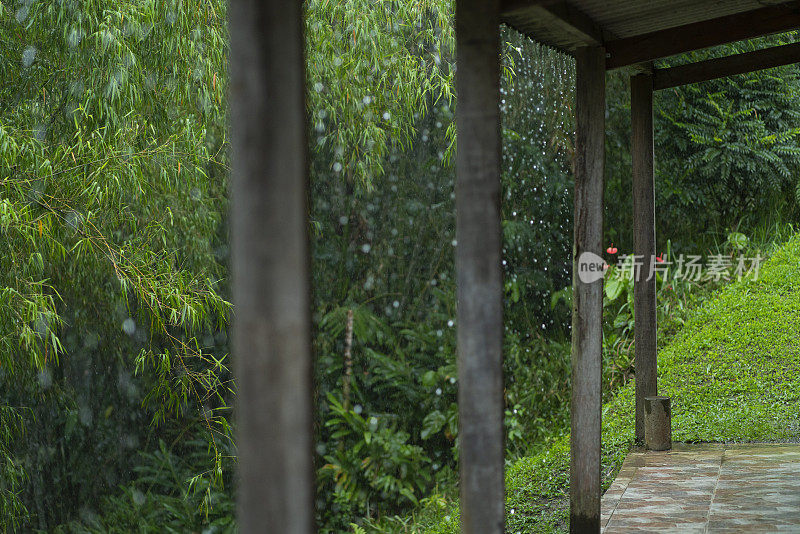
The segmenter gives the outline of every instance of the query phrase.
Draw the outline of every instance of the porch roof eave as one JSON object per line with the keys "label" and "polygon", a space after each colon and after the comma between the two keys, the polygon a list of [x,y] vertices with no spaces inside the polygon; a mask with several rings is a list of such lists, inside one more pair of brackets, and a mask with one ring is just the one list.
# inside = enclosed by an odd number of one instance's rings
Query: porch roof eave
{"label": "porch roof eave", "polygon": [[501,0],[501,20],[536,41],[571,54],[578,48],[603,46],[606,51],[606,68],[613,69],[640,64],[686,52],[800,28],[800,1],[770,0],[643,0]]}

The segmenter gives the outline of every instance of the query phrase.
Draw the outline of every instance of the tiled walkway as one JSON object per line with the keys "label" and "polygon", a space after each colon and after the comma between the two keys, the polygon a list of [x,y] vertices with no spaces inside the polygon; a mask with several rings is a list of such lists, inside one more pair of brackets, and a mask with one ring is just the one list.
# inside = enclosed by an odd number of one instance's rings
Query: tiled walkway
{"label": "tiled walkway", "polygon": [[651,532],[656,533],[672,532],[681,533],[800,532],[800,444],[711,444],[689,445],[676,444],[671,452],[633,452],[628,455],[618,476],[602,499],[602,523],[605,533]]}

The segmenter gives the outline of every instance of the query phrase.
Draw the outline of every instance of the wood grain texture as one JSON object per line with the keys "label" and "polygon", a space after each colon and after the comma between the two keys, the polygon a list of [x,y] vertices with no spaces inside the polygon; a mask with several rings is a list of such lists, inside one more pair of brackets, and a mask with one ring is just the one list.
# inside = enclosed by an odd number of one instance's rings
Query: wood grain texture
{"label": "wood grain texture", "polygon": [[238,507],[238,526],[241,533],[309,534],[314,530],[309,282],[305,84],[301,4],[297,2],[262,2],[258,0],[232,0],[230,7],[231,134],[232,144],[231,208],[233,301],[235,306],[232,352],[237,383]]}
{"label": "wood grain texture", "polygon": [[713,19],[623,39],[607,41],[605,45],[609,55],[606,63],[608,70],[646,61],[649,61],[691,51],[732,42],[790,30],[800,27],[800,3],[793,1],[770,6],[747,12]]}
{"label": "wood grain texture", "polygon": [[647,73],[631,77],[631,107],[632,133],[631,154],[632,158],[634,254],[642,260],[641,270],[634,282],[635,401],[635,439],[642,444],[645,438],[644,407],[644,398],[657,394],[657,364],[656,283],[655,276],[649,279],[655,253],[654,141],[653,136],[653,77]]}
{"label": "wood grain texture", "polygon": [[570,487],[570,531],[575,533],[600,532],[600,489],[602,318],[603,285],[601,280],[590,283],[583,283],[578,275],[578,260],[584,252],[602,255],[605,139],[605,52],[601,47],[581,48],[576,51],[576,127],[575,160],[573,296],[572,345],[571,448]]}
{"label": "wood grain texture", "polygon": [[504,457],[502,346],[503,341],[500,202],[501,142],[499,102],[500,55],[498,0],[458,0],[456,5],[457,69],[457,146],[456,173],[457,247],[456,252],[457,290],[460,453],[461,531],[465,534],[502,534],[504,530]]}
{"label": "wood grain texture", "polygon": [[785,45],[772,47],[740,54],[712,59],[664,69],[657,69],[653,71],[653,85],[655,90],[659,90],[726,77],[751,72],[772,68],[800,62],[800,43],[792,43]]}
{"label": "wood grain texture", "polygon": [[603,32],[593,21],[566,1],[546,4],[532,8],[531,15],[539,18],[557,30],[569,35],[586,46],[599,46],[603,41]]}

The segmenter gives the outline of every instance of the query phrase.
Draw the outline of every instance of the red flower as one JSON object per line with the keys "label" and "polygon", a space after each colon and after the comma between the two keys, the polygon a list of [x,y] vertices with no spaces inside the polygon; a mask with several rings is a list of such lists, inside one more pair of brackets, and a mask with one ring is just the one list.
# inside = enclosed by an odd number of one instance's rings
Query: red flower
{"label": "red flower", "polygon": [[664,262],[663,256],[664,254],[662,251],[661,255],[656,256],[656,261],[660,263]]}
{"label": "red flower", "polygon": [[609,254],[615,254],[619,251],[618,250],[615,246],[614,248],[613,242],[610,247],[607,248],[606,252]]}

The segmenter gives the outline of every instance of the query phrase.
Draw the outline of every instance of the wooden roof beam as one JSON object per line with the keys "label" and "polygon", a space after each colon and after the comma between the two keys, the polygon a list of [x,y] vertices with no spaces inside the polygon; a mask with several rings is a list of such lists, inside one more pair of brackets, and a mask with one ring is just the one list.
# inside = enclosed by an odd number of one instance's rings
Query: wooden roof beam
{"label": "wooden roof beam", "polygon": [[538,19],[541,24],[549,26],[571,36],[577,42],[581,43],[581,46],[601,46],[604,39],[602,29],[590,18],[582,12],[576,9],[568,2],[561,0],[503,0],[501,8],[502,15],[524,12],[526,16]]}
{"label": "wooden roof beam", "polygon": [[800,62],[800,42],[785,45],[772,47],[736,55],[721,57],[674,67],[653,70],[653,84],[655,91],[740,74],[777,67]]}
{"label": "wooden roof beam", "polygon": [[628,38],[606,41],[605,46],[608,54],[606,65],[609,70],[634,64],[728,43],[791,30],[800,27],[800,2],[792,1],[759,9],[645,34]]}
{"label": "wooden roof beam", "polygon": [[510,12],[528,9],[529,8],[543,4],[554,3],[559,0],[501,0],[500,4],[501,4],[500,10],[502,15]]}
{"label": "wooden roof beam", "polygon": [[591,19],[582,12],[576,9],[567,2],[563,1],[553,4],[545,4],[538,6],[537,11],[540,16],[554,26],[571,35],[583,43],[587,46],[601,46],[603,42],[603,33],[600,27]]}

